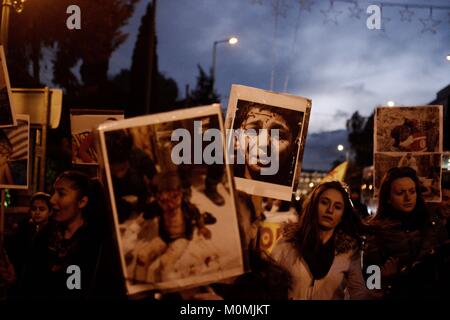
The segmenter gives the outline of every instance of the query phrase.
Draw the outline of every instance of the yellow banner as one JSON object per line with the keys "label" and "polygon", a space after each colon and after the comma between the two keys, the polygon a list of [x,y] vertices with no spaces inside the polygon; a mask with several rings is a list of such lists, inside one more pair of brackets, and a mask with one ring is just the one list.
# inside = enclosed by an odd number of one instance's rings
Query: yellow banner
{"label": "yellow banner", "polygon": [[337,166],[328,173],[322,180],[322,182],[333,181],[337,180],[338,181],[343,181],[345,176],[348,165],[348,161],[346,161]]}

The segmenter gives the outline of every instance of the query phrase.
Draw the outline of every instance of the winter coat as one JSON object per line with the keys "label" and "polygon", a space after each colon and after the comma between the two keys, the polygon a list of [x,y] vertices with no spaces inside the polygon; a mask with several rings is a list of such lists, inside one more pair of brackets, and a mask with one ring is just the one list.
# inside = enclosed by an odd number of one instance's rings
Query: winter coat
{"label": "winter coat", "polygon": [[322,300],[345,299],[368,299],[370,296],[361,271],[360,251],[355,247],[354,240],[347,236],[338,236],[336,239],[335,256],[331,267],[326,276],[319,280],[314,279],[310,270],[306,262],[299,254],[298,250],[293,242],[282,239],[275,245],[271,255],[278,263],[289,271],[292,277],[293,284],[289,292],[289,298],[299,300]]}
{"label": "winter coat", "polygon": [[[435,273],[439,266],[437,260],[433,260],[433,255],[439,247],[447,238],[447,233],[437,214],[430,214],[426,224],[421,228],[413,225],[392,220],[388,220],[383,224],[375,225],[368,235],[364,249],[363,260],[364,270],[371,265],[375,265],[382,268],[386,262],[390,257],[398,259],[398,273],[388,278],[381,278],[381,290],[380,295],[385,298],[404,298],[417,297],[417,294],[427,296],[427,293],[421,289],[422,285],[434,287],[433,282],[438,282],[438,279],[430,279],[431,273]],[[428,272],[433,268],[433,272]]]}

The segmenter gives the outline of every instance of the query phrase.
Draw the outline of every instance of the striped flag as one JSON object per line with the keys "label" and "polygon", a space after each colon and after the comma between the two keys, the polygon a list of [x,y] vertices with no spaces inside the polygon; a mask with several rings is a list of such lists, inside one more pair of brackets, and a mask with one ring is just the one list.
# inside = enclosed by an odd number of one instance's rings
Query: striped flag
{"label": "striped flag", "polygon": [[4,129],[7,136],[13,147],[13,150],[11,155],[9,161],[15,161],[19,160],[28,159],[29,142],[29,125],[27,121],[23,120],[17,120],[17,126],[12,128]]}

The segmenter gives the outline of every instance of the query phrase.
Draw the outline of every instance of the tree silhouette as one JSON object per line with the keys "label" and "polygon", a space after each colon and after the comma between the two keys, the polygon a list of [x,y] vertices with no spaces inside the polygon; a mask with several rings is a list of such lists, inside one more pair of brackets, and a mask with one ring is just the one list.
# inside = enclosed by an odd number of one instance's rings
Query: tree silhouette
{"label": "tree silhouette", "polygon": [[357,187],[358,189],[362,178],[362,171],[364,167],[371,166],[373,163],[373,138],[374,112],[368,117],[361,116],[357,110],[346,123],[347,129],[349,131],[348,138],[352,152],[354,155],[353,160],[349,165],[347,172],[346,180],[353,189]]}
{"label": "tree silhouette", "polygon": [[209,75],[204,71],[201,65],[197,65],[199,73],[197,77],[197,81],[195,89],[191,91],[183,102],[185,106],[193,106],[206,105],[219,102],[220,101],[220,97],[213,88],[214,83],[211,71]]}
{"label": "tree silhouette", "polygon": [[[76,4],[81,8],[81,30],[69,30],[66,26],[67,15],[66,8],[74,3],[70,0],[41,0],[39,1],[27,1],[23,12],[19,14],[13,12],[11,16],[8,63],[10,63],[11,75],[11,81],[15,87],[44,85],[39,76],[42,63],[42,54],[44,47],[54,52],[52,61],[53,73],[53,82],[59,85],[68,91],[82,88],[87,88],[86,92],[94,92],[98,94],[108,81],[107,72],[111,55],[125,40],[127,35],[120,30],[132,15],[135,4],[140,0],[98,0],[94,1],[86,0],[78,0]],[[80,62],[80,80],[72,69],[76,66]],[[32,74],[28,71],[31,63]]]}
{"label": "tree silhouette", "polygon": [[146,10],[146,14],[142,18],[140,27],[133,53],[130,78],[131,84],[131,90],[130,105],[127,111],[127,116],[135,116],[144,114],[146,110],[146,90],[148,85],[147,72],[149,65],[150,56],[149,47],[153,47],[153,62],[152,71],[151,90],[150,113],[154,113],[168,110],[175,105],[178,94],[178,88],[175,81],[160,73],[158,69],[158,60],[156,52],[157,44],[156,35],[154,38],[155,40],[152,46],[150,46],[151,33],[156,31],[153,28],[152,14],[151,13],[153,4],[149,3]]}

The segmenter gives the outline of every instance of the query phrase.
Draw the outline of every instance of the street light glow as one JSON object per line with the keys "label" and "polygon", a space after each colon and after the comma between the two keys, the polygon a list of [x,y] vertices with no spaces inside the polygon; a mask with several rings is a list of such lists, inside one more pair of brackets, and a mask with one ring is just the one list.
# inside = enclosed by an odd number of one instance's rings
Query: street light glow
{"label": "street light glow", "polygon": [[338,152],[339,151],[343,151],[344,150],[344,146],[341,144],[340,143],[337,147]]}
{"label": "street light glow", "polygon": [[238,38],[234,37],[230,37],[228,41],[229,44],[233,45],[237,43],[238,43]]}
{"label": "street light glow", "polygon": [[393,101],[388,101],[387,104],[387,106],[392,107],[396,106],[395,105],[395,102]]}
{"label": "street light glow", "polygon": [[446,57],[446,60],[449,61],[450,61],[450,55],[449,53]]}

